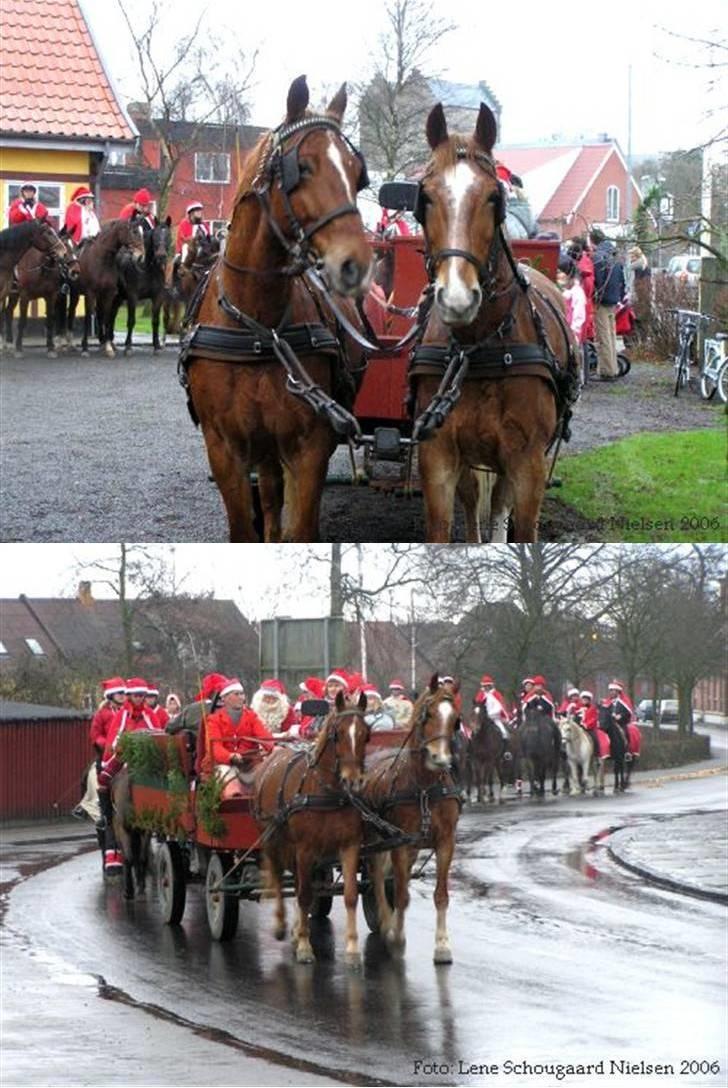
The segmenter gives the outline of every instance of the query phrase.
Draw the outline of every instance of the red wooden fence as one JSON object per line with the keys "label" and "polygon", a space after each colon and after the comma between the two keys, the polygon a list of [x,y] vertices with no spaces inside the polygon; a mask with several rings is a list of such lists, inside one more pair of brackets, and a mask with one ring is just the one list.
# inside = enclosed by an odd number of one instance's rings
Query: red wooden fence
{"label": "red wooden fence", "polygon": [[43,718],[35,720],[0,719],[0,821],[26,819],[44,819],[56,816],[67,816],[80,799],[80,779],[93,754],[89,739],[89,719],[79,718]]}

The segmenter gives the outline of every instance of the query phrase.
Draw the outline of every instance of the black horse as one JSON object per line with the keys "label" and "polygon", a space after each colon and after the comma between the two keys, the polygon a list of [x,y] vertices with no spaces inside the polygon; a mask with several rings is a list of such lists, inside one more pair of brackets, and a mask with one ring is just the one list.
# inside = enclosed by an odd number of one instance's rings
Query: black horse
{"label": "black horse", "polygon": [[599,707],[599,727],[609,736],[610,744],[610,757],[613,761],[615,781],[614,786],[614,792],[622,792],[629,788],[632,760],[628,750],[627,738],[621,726],[614,720],[610,706],[603,705]]}
{"label": "black horse", "polygon": [[159,335],[160,314],[166,293],[166,279],[167,265],[171,250],[171,219],[169,215],[164,221],[158,221],[153,228],[144,232],[145,255],[142,266],[124,253],[117,257],[118,279],[118,291],[114,304],[112,320],[112,330],[120,305],[125,301],[127,305],[127,334],[124,347],[125,354],[130,354],[133,349],[132,335],[136,320],[136,307],[139,300],[150,299],[152,303],[152,321],[153,349],[155,354],[163,351]]}
{"label": "black horse", "polygon": [[519,768],[520,747],[517,734],[511,734],[508,738],[504,737],[499,728],[487,715],[483,704],[477,704],[472,711],[470,723],[472,733],[470,744],[470,778],[477,792],[477,801],[482,803],[485,788],[487,788],[489,802],[495,802],[494,783],[497,775],[499,788],[498,802],[502,804],[503,798],[502,794],[504,785],[515,783]]}
{"label": "black horse", "polygon": [[524,721],[517,732],[524,766],[525,775],[529,778],[531,796],[545,796],[545,779],[551,776],[553,796],[558,794],[557,776],[561,762],[561,740],[560,731],[549,715],[538,709],[526,710]]}

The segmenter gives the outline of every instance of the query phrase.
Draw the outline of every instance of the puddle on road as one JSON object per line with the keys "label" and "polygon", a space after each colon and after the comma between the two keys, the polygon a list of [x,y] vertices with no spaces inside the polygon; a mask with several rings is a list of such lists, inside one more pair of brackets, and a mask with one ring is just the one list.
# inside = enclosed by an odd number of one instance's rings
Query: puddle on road
{"label": "puddle on road", "polygon": [[594,863],[597,859],[597,851],[603,847],[603,841],[625,825],[615,825],[601,831],[590,837],[588,841],[577,846],[564,855],[564,859],[567,865],[585,877],[593,883],[604,875]]}

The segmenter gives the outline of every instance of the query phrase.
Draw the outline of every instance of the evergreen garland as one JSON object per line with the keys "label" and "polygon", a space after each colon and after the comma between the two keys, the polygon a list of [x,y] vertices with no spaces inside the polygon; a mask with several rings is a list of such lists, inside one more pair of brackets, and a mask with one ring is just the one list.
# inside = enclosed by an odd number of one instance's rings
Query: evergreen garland
{"label": "evergreen garland", "polygon": [[225,836],[227,829],[226,825],[220,814],[220,806],[222,798],[223,782],[217,776],[213,775],[198,784],[196,796],[196,812],[201,826],[210,837],[219,839]]}

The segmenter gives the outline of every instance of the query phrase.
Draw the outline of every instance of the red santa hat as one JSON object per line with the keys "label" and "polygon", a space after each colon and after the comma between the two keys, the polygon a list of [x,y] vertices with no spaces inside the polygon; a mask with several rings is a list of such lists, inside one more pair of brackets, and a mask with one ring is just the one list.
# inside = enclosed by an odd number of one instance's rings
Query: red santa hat
{"label": "red santa hat", "polygon": [[546,686],[546,679],[541,675],[537,675],[533,677],[531,682],[536,686]]}
{"label": "red santa hat", "polygon": [[155,695],[159,696],[159,688],[155,686],[151,685],[147,687],[147,695]]}
{"label": "red santa hat", "polygon": [[94,194],[86,185],[81,185],[75,189],[71,196],[71,202],[80,200],[86,198],[93,198]]}
{"label": "red santa hat", "polygon": [[356,691],[361,691],[367,683],[366,678],[361,673],[356,672],[348,674],[348,692],[353,693]]}
{"label": "red santa hat", "polygon": [[186,210],[186,214],[189,214],[192,210],[203,209],[204,206],[201,201],[197,200],[198,201],[194,201],[187,205]]}
{"label": "red santa hat", "polygon": [[481,685],[488,684],[494,684],[494,681],[492,677],[488,675],[482,675],[480,682]]}
{"label": "red santa hat", "polygon": [[26,189],[31,189],[35,192],[37,192],[37,186],[34,182],[30,181],[26,181],[20,185],[20,190],[21,192]]}
{"label": "red santa hat", "polygon": [[449,675],[439,676],[439,683],[442,684],[449,682],[453,683],[455,682],[453,677]]}
{"label": "red santa hat", "polygon": [[105,696],[108,697],[114,694],[126,692],[126,681],[121,677],[113,677],[102,681],[103,692]]}
{"label": "red santa hat", "polygon": [[127,680],[125,687],[125,691],[127,695],[132,694],[147,694],[148,686],[144,679],[138,677],[134,677]]}
{"label": "red santa hat", "polygon": [[327,685],[331,682],[335,682],[343,685],[344,689],[348,691],[349,685],[349,677],[342,669],[334,669],[326,678],[325,685]]}
{"label": "red santa hat", "polygon": [[616,689],[622,692],[623,688],[623,685],[619,680],[613,679],[608,685],[608,689]]}
{"label": "red santa hat", "polygon": [[581,698],[587,698],[593,700],[594,697],[592,692],[588,690],[584,690],[579,693]]}
{"label": "red santa hat", "polygon": [[286,696],[287,694],[284,684],[279,680],[275,678],[262,680],[259,690],[269,695],[273,694],[279,696]]}
{"label": "red santa hat", "polygon": [[307,693],[317,699],[323,699],[325,692],[325,683],[320,677],[309,677],[299,685],[300,690],[305,694]]}
{"label": "red santa hat", "polygon": [[244,692],[244,687],[239,678],[228,678],[219,693],[221,698],[232,693],[240,693]]}
{"label": "red santa hat", "polygon": [[570,695],[569,696],[574,694],[578,695],[580,694],[579,689],[572,686],[567,689],[567,695]]}
{"label": "red santa hat", "polygon": [[404,685],[401,680],[395,678],[388,686],[390,691],[404,691],[405,689]]}
{"label": "red santa hat", "polygon": [[375,696],[381,700],[382,698],[381,694],[375,685],[371,683],[365,683],[361,688],[362,692],[363,692],[368,696]]}
{"label": "red santa hat", "polygon": [[201,691],[195,696],[195,701],[201,701],[205,699],[211,699],[214,694],[219,693],[221,688],[225,685],[227,679],[223,674],[211,673],[204,676],[202,680]]}
{"label": "red santa hat", "polygon": [[135,203],[146,204],[151,203],[153,198],[149,190],[145,188],[140,188],[134,195],[133,200]]}

